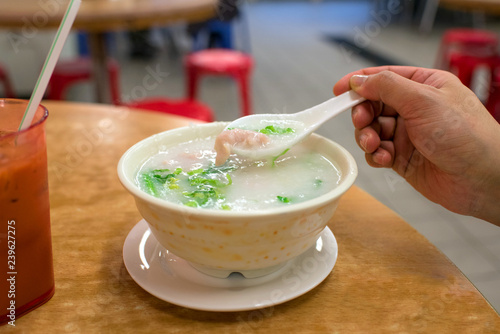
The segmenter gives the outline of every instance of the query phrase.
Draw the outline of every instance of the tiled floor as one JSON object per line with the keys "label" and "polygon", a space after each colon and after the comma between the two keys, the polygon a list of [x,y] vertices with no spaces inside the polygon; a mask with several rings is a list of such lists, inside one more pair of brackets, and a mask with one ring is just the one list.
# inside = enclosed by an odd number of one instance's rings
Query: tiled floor
{"label": "tiled floor", "polygon": [[[323,101],[331,97],[334,83],[350,71],[373,64],[351,53],[341,46],[325,42],[324,34],[351,35],[366,47],[391,57],[400,63],[428,67],[432,67],[442,31],[450,25],[438,23],[431,34],[419,34],[415,27],[397,22],[397,17],[388,17],[390,24],[376,19],[380,11],[372,7],[371,1],[275,2],[258,1],[245,5],[246,22],[250,32],[251,51],[256,61],[256,66],[253,78],[253,92],[254,112],[295,112]],[[428,201],[410,187],[392,171],[371,168],[364,162],[364,156],[355,143],[349,114],[345,113],[321,127],[319,133],[339,142],[353,154],[359,164],[359,175],[357,184],[395,211],[438,247],[458,266],[486,297],[496,309],[500,311],[500,228],[472,218],[455,215]],[[125,97],[145,91],[140,89],[148,68],[168,72],[168,76],[159,81],[157,88],[146,91],[148,95],[165,95],[171,97],[182,97],[184,93],[184,79],[180,58],[167,56],[165,50],[151,61],[132,61],[125,56],[116,55],[122,64],[122,90]],[[217,112],[217,120],[231,120],[239,116],[239,102],[236,88],[233,82],[227,78],[213,77],[203,79],[200,99],[210,105]],[[72,95],[75,100],[88,100],[92,99],[89,87],[80,87],[78,91],[74,90]],[[163,47],[167,47],[160,33],[156,33],[156,39]],[[180,33],[181,49],[187,50],[187,45]],[[118,50],[126,51],[125,45],[119,43]],[[492,24],[491,28],[499,32],[498,25]],[[123,36],[118,35],[118,42],[123,42]]]}

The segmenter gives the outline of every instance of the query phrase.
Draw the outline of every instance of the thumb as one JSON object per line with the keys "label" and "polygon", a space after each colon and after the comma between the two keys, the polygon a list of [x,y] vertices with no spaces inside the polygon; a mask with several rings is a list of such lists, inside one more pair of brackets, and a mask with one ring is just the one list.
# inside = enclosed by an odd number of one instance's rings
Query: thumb
{"label": "thumb", "polygon": [[350,86],[354,91],[368,100],[375,101],[379,101],[390,107],[403,117],[417,116],[415,114],[418,110],[427,109],[423,104],[428,104],[429,98],[429,93],[430,86],[416,82],[390,71],[383,71],[376,74],[370,75],[355,75],[350,78]]}

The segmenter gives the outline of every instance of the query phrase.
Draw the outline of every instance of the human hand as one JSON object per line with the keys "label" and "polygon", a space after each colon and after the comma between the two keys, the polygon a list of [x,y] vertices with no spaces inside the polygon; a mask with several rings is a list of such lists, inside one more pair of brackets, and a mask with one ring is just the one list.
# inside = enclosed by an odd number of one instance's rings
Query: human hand
{"label": "human hand", "polygon": [[356,141],[365,153],[366,160],[370,166],[392,168],[416,189],[429,199],[456,213],[470,215],[487,220],[500,226],[500,125],[492,117],[472,91],[463,85],[458,78],[448,72],[438,70],[410,67],[385,66],[365,69],[345,75],[334,87],[334,94],[338,95],[352,89],[368,100],[353,108],[352,113]]}

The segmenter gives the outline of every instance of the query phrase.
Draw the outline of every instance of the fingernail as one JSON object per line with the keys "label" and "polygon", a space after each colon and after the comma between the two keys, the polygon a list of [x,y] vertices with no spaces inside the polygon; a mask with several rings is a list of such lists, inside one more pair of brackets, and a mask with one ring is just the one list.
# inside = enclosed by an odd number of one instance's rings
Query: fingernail
{"label": "fingernail", "polygon": [[360,144],[364,151],[366,151],[366,147],[368,136],[366,134],[362,134],[360,137]]}
{"label": "fingernail", "polygon": [[382,153],[378,152],[374,152],[372,156],[374,162],[380,165],[384,164],[383,163],[383,157],[384,155]]}
{"label": "fingernail", "polygon": [[350,79],[350,85],[352,89],[360,88],[364,83],[367,80],[368,76],[366,75],[353,75]]}
{"label": "fingernail", "polygon": [[358,106],[353,106],[355,107],[352,107],[351,112],[351,116],[354,123],[357,117],[358,111],[359,110]]}

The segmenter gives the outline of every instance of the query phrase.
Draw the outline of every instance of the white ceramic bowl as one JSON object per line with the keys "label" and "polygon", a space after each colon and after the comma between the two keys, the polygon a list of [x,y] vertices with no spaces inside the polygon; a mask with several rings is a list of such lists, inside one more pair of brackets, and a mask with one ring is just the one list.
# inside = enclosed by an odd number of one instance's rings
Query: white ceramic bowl
{"label": "white ceramic bowl", "polygon": [[188,261],[197,269],[212,276],[226,277],[232,272],[240,272],[246,277],[256,277],[270,273],[313,246],[321,233],[334,214],[340,198],[353,184],[357,176],[357,167],[354,159],[349,152],[339,145],[321,136],[314,134],[305,140],[306,145],[319,152],[335,164],[341,173],[341,179],[338,186],[326,194],[307,201],[280,208],[246,212],[235,212],[220,210],[193,208],[173,203],[157,198],[142,191],[135,182],[136,175],[141,165],[151,156],[168,147],[197,138],[203,138],[218,135],[228,123],[215,122],[175,129],[154,135],[139,142],[130,148],[121,158],[118,165],[119,178],[124,187],[134,196],[137,207],[143,217],[147,221],[152,232],[161,245],[178,256]]}

